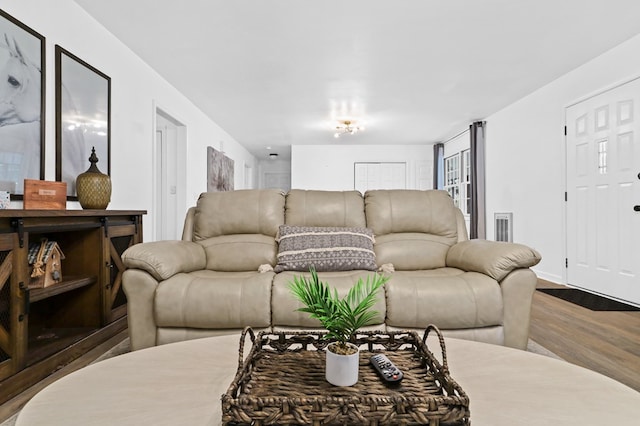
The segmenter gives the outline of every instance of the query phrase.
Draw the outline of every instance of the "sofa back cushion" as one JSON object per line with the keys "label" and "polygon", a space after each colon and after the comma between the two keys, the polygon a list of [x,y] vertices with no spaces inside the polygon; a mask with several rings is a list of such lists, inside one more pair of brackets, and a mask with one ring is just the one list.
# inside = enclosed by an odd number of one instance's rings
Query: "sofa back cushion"
{"label": "sofa back cushion", "polygon": [[275,239],[279,226],[284,223],[284,209],[285,195],[279,190],[236,190],[238,191],[202,193],[198,201],[193,219],[193,240],[204,247],[207,259],[207,270],[236,272],[241,271],[257,271],[261,264],[276,265],[277,246]]}
{"label": "sofa back cushion", "polygon": [[392,263],[396,270],[413,270],[438,268],[446,266],[446,256],[448,249],[458,241],[456,208],[447,192],[435,190],[376,190],[365,192],[365,208],[367,227],[374,231],[376,242],[374,247],[378,264]]}
{"label": "sofa back cushion", "polygon": [[240,190],[224,192],[210,192],[201,194],[197,203],[193,227],[193,240],[197,241],[217,236],[239,234],[260,234],[275,237],[279,226],[284,223],[284,205],[285,197],[281,190],[266,189],[268,190]]}
{"label": "sofa back cushion", "polygon": [[364,228],[366,224],[364,209],[364,200],[362,194],[358,191],[335,191],[303,190],[293,189],[286,195],[285,224],[289,225],[323,227],[359,227]]}

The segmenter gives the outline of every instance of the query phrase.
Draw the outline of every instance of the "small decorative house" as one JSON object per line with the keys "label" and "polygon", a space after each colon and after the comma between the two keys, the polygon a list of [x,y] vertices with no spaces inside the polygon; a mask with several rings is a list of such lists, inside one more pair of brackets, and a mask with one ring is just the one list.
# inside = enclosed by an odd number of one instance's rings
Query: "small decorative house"
{"label": "small decorative house", "polygon": [[48,287],[62,281],[62,274],[61,261],[65,256],[56,242],[43,239],[40,244],[36,243],[29,244],[28,262],[33,268],[29,285],[29,288],[39,288]]}

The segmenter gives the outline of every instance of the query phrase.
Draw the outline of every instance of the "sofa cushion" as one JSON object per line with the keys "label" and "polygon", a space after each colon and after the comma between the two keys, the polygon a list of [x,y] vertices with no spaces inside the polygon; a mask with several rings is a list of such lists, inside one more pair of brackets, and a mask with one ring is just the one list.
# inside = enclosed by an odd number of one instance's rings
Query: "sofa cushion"
{"label": "sofa cushion", "polygon": [[[318,320],[310,318],[308,313],[300,312],[296,310],[304,306],[292,296],[289,287],[295,276],[303,275],[310,278],[310,273],[299,273],[287,271],[278,274],[274,277],[271,302],[272,318],[272,324],[274,328],[279,327],[295,327],[320,328],[321,324]],[[363,271],[345,271],[341,272],[322,272],[318,273],[319,279],[329,285],[330,288],[336,288],[340,297],[345,296],[350,288],[361,278],[365,280],[375,272]],[[379,320],[377,329],[384,329],[384,325],[379,325],[384,323],[386,308],[386,304],[384,291],[379,291],[377,295],[378,299],[373,309],[379,312]]]}
{"label": "sofa cushion", "polygon": [[269,327],[271,318],[270,311],[271,286],[274,272],[261,273],[255,272],[220,272],[204,270],[190,273],[181,273],[159,283],[155,295],[155,319],[157,327],[220,328],[242,328],[246,326],[258,327]]}
{"label": "sofa cushion", "polygon": [[286,196],[285,224],[303,226],[313,226],[366,227],[364,208],[364,200],[360,191],[329,191],[292,189]]}
{"label": "sofa cushion", "polygon": [[445,191],[429,190],[425,191],[415,190],[374,190],[365,192],[365,209],[368,227],[372,229],[376,237],[375,249],[378,264],[393,264],[396,270],[419,270],[445,267],[447,251],[450,247],[458,242],[458,229],[456,209],[450,196]]}
{"label": "sofa cushion", "polygon": [[447,192],[435,190],[374,190],[365,192],[365,208],[367,227],[371,228],[376,236],[393,233],[423,233],[436,235],[451,241],[450,246],[457,241],[457,222],[455,208],[453,201]]}
{"label": "sofa cushion", "polygon": [[193,242],[217,236],[239,234],[260,234],[275,237],[279,225],[284,224],[284,207],[285,197],[283,191],[271,189],[263,190],[240,190],[224,192],[210,192],[201,194],[196,207],[193,222]]}
{"label": "sofa cushion", "polygon": [[424,329],[429,324],[434,324],[442,329],[462,329],[502,325],[502,315],[503,309],[501,288],[497,281],[483,274],[472,272],[466,272],[453,268],[440,268],[428,271],[395,271],[386,285],[387,309],[387,325],[394,327],[420,328]]}
{"label": "sofa cushion", "polygon": [[446,238],[430,234],[416,233],[394,233],[384,235],[376,236],[376,243],[374,249],[377,261],[380,265],[387,264],[392,264],[395,270],[418,270],[439,268],[445,266],[447,253],[450,247],[450,240]]}
{"label": "sofa cushion", "polygon": [[276,261],[277,245],[273,237],[260,234],[236,234],[209,238],[198,242],[204,249],[206,256],[206,269],[218,271],[258,271],[259,266],[264,264],[275,265]]}
{"label": "sofa cushion", "polygon": [[374,239],[372,231],[366,228],[344,227],[314,227],[281,225],[279,229],[277,240],[279,244],[275,272],[287,271],[299,271],[308,272],[311,266],[317,271],[377,270],[377,268],[373,244]]}

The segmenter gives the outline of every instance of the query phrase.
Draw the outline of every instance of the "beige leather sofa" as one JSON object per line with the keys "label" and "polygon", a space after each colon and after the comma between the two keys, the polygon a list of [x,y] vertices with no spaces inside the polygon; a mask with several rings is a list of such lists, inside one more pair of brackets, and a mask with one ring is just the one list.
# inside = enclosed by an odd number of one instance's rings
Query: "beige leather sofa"
{"label": "beige leather sofa", "polygon": [[[300,306],[289,293],[288,284],[298,272],[287,271],[276,273],[270,268],[277,263],[278,246],[276,235],[281,224],[308,226],[365,227],[372,229],[375,236],[376,265],[385,265],[390,278],[376,306],[384,323],[370,325],[371,329],[423,329],[430,323],[436,324],[446,335],[520,348],[527,347],[531,302],[537,278],[529,268],[540,261],[540,255],[533,249],[517,244],[468,239],[463,217],[445,191],[390,190],[368,191],[364,196],[356,191],[315,191],[293,190],[286,195],[279,190],[241,190],[228,192],[204,193],[188,212],[181,241],[148,242],[132,246],[122,255],[126,267],[123,283],[128,300],[128,318],[132,350],[194,338],[239,332],[244,326],[272,330],[309,329],[320,327],[318,322],[295,310]],[[321,279],[344,292],[359,279],[375,272],[356,270],[319,273]]]}

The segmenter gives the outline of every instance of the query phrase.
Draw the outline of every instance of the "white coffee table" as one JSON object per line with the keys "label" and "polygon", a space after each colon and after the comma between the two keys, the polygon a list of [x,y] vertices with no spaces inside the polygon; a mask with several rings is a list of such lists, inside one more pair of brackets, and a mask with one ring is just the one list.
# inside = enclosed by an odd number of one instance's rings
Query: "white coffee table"
{"label": "white coffee table", "polygon": [[[126,354],[91,365],[66,376],[38,393],[22,410],[17,420],[16,426],[93,425],[117,426],[132,425],[219,425],[221,417],[221,398],[236,373],[239,336],[235,335],[194,340],[156,347]],[[594,372],[556,359],[499,346],[447,338],[447,354],[452,375],[469,395],[472,425],[476,426],[553,425],[631,425],[640,422],[640,393],[620,383]],[[429,346],[435,349],[438,345],[430,339]]]}

